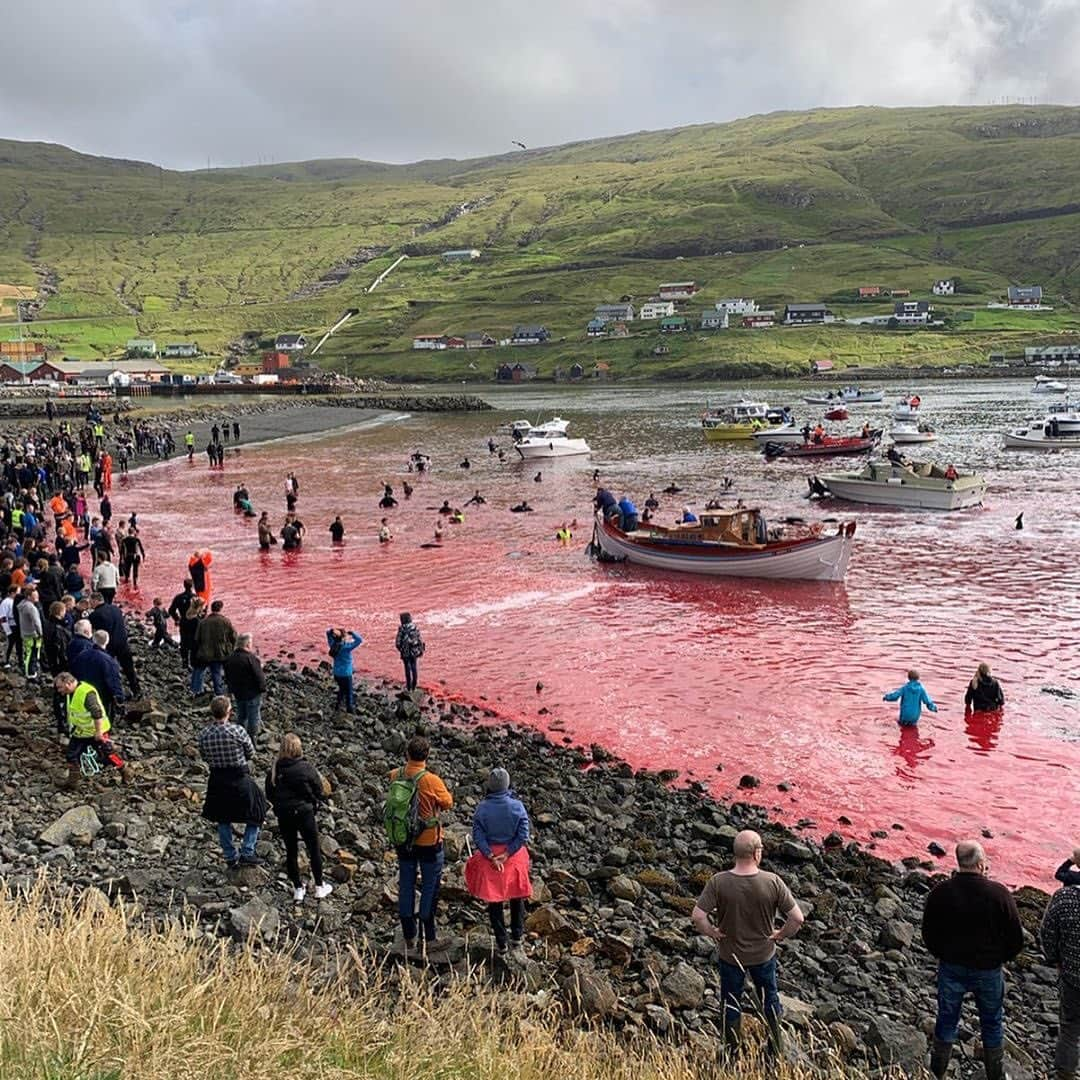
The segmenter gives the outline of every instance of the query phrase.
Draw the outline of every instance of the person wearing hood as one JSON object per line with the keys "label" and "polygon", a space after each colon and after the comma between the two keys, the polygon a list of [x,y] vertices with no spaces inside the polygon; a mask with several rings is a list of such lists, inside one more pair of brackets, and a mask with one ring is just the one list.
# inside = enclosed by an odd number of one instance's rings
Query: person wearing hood
{"label": "person wearing hood", "polygon": [[[334,709],[344,708],[347,713],[351,714],[355,713],[353,678],[354,673],[353,652],[363,641],[362,637],[354,631],[347,631],[343,628],[331,628],[326,631],[328,649],[333,661],[333,676],[337,685],[337,693]],[[350,640],[346,640],[347,634]]]}
{"label": "person wearing hood", "polygon": [[919,672],[912,668],[908,673],[908,681],[901,687],[884,695],[883,701],[900,701],[898,723],[902,726],[910,726],[919,724],[922,706],[926,705],[930,711],[937,712],[937,707],[919,680]]}
{"label": "person wearing hood", "polygon": [[323,881],[321,848],[315,811],[325,799],[323,781],[316,769],[304,758],[301,740],[295,733],[288,733],[282,740],[279,754],[266,779],[266,795],[278,818],[279,828],[285,848],[287,872],[294,889],[294,902],[301,903],[306,895],[306,887],[300,874],[298,860],[299,838],[304,841],[315,886],[314,896],[319,900],[326,899],[333,887]]}
{"label": "person wearing hood", "polygon": [[497,951],[504,954],[508,947],[504,905],[508,900],[510,909],[510,942],[516,949],[523,944],[525,901],[533,894],[529,877],[530,859],[527,844],[530,828],[528,813],[510,789],[510,776],[504,768],[493,768],[485,784],[487,793],[474,814],[472,834],[476,851],[467,862],[465,869],[466,884],[471,894],[486,904]]}
{"label": "person wearing hood", "polygon": [[1004,696],[999,681],[992,676],[990,666],[986,663],[980,663],[974,676],[968,685],[965,695],[965,708],[974,712],[990,712],[1000,710],[1004,705]]}

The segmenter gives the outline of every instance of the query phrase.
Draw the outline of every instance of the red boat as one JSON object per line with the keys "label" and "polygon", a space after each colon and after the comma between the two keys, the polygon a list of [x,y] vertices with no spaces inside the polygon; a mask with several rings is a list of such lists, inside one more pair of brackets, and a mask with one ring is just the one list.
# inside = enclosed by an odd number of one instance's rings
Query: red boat
{"label": "red boat", "polygon": [[881,439],[882,433],[881,429],[871,430],[868,436],[823,436],[820,441],[812,441],[802,444],[765,443],[764,453],[767,458],[799,458],[822,457],[857,454],[867,452],[873,449]]}
{"label": "red boat", "polygon": [[839,421],[846,420],[850,417],[847,411],[843,406],[838,406],[825,413],[824,418],[831,421]]}

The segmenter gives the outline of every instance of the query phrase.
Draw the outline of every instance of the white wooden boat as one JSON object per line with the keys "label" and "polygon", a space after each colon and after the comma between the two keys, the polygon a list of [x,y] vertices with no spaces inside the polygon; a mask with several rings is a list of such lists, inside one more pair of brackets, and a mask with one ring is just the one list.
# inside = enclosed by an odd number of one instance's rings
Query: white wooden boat
{"label": "white wooden boat", "polygon": [[947,471],[929,463],[913,463],[902,465],[879,461],[869,463],[862,471],[822,474],[809,480],[812,495],[827,495],[851,501],[908,509],[953,511],[980,505],[988,486],[984,478],[972,472],[957,472],[954,478],[947,477]]}
{"label": "white wooden boat", "polygon": [[842,394],[845,401],[850,404],[875,404],[884,402],[884,391],[880,390],[864,390],[858,387],[853,386],[842,389]]}
{"label": "white wooden boat", "polygon": [[1051,434],[1049,425],[1032,425],[1034,426],[1016,428],[1006,433],[1004,443],[1006,449],[1023,449],[1044,451],[1068,449],[1080,449],[1080,432],[1055,435]]}
{"label": "white wooden boat", "polygon": [[1038,394],[1050,394],[1063,393],[1067,392],[1067,388],[1066,384],[1051,378],[1045,375],[1035,375],[1032,392]]}
{"label": "white wooden boat", "polygon": [[897,444],[917,444],[930,442],[936,440],[936,433],[928,425],[909,422],[894,422],[891,428],[890,433],[893,442]]}
{"label": "white wooden boat", "polygon": [[635,563],[656,569],[717,576],[824,581],[840,581],[844,578],[854,545],[855,522],[845,523],[829,535],[819,526],[799,529],[769,529],[757,508],[732,511],[702,511],[698,521],[668,528],[652,525],[627,534],[598,511],[595,518],[594,543],[605,559]]}
{"label": "white wooden boat", "polygon": [[754,433],[753,438],[761,447],[768,442],[801,444],[806,441],[803,429],[791,424],[762,429]]}

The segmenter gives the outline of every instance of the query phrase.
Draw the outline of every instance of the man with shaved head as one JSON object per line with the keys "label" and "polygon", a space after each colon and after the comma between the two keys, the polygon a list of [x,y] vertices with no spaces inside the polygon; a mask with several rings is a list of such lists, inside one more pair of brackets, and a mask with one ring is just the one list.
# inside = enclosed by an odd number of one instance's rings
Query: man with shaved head
{"label": "man with shaved head", "polygon": [[930,1068],[935,1077],[944,1078],[957,1036],[963,1001],[968,992],[974,997],[979,1017],[987,1080],[1004,1080],[1004,986],[1003,964],[1018,956],[1024,940],[1015,900],[1004,886],[989,879],[989,862],[980,843],[970,840],[956,844],[957,873],[931,890],[925,905],[922,932],[927,949],[938,959],[938,1006]]}
{"label": "man with shaved head", "polygon": [[[752,980],[770,1031],[769,1052],[778,1057],[783,1048],[779,1022],[781,1011],[777,983],[776,943],[796,934],[805,919],[787,886],[777,875],[760,869],[763,852],[762,839],[755,831],[743,830],[734,839],[735,866],[731,869],[714,875],[706,885],[692,912],[692,920],[698,932],[716,942],[720,956],[721,994],[725,1040],[730,1049],[738,1051],[741,1035],[741,1001],[747,973]],[[784,919],[783,926],[776,928],[778,916]]]}

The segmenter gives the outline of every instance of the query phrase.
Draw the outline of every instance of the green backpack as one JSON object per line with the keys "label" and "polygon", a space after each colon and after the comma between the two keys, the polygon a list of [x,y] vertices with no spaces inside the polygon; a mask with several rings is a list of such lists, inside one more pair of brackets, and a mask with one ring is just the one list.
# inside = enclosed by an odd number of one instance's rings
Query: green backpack
{"label": "green backpack", "polygon": [[405,778],[403,767],[398,769],[390,783],[384,809],[384,826],[389,843],[396,847],[410,847],[424,830],[438,824],[438,818],[422,819],[419,813],[419,780],[428,770],[422,770],[411,777]]}

